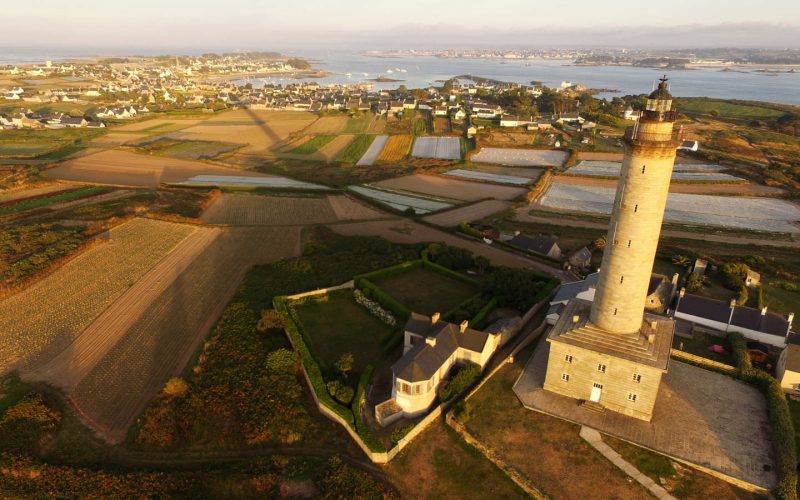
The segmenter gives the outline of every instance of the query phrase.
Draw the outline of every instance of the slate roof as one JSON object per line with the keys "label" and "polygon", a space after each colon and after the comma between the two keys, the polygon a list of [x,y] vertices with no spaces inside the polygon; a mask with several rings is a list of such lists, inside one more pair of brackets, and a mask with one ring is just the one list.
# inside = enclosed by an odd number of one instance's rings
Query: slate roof
{"label": "slate roof", "polygon": [[[392,367],[393,372],[397,378],[410,382],[418,382],[430,379],[435,373],[456,351],[459,347],[478,353],[482,352],[489,337],[488,333],[468,328],[462,333],[458,325],[443,321],[432,322],[430,317],[416,313],[412,313],[405,326],[405,331],[419,336],[423,339],[417,343],[399,360]],[[435,339],[434,345],[427,344],[426,337]]]}
{"label": "slate roof", "polygon": [[561,285],[558,291],[552,300],[551,303],[559,302],[574,298],[579,294],[595,286],[599,277],[599,272],[589,274],[584,280],[567,283]]}
{"label": "slate roof", "polygon": [[550,238],[531,236],[521,234],[513,237],[508,243],[513,246],[526,250],[545,255],[547,255],[557,243],[557,240]]}
{"label": "slate roof", "polygon": [[788,318],[783,315],[769,311],[762,315],[761,310],[744,306],[734,306],[732,316],[730,303],[687,293],[684,297],[679,299],[676,312],[682,313],[728,324],[738,327],[769,334],[780,336],[785,336],[789,328]]}

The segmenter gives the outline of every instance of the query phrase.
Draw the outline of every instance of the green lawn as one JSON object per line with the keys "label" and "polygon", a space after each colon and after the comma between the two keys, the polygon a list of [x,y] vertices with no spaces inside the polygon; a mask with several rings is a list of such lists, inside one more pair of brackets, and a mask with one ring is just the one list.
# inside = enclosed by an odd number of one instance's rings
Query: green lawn
{"label": "green lawn", "polygon": [[391,276],[377,281],[376,284],[387,293],[414,312],[430,315],[436,312],[444,314],[478,292],[476,287],[469,284],[429,270],[422,267],[418,267],[397,275]]}
{"label": "green lawn", "polygon": [[28,157],[41,155],[59,148],[59,142],[32,140],[30,141],[0,141],[0,156],[24,156]]}
{"label": "green lawn", "polygon": [[336,160],[346,163],[357,163],[372,143],[375,137],[372,135],[361,134],[356,136],[339,156]]}
{"label": "green lawn", "polygon": [[786,290],[778,286],[769,284],[762,284],[764,304],[768,307],[770,311],[786,314],[793,312],[800,313],[800,291],[794,291]]}
{"label": "green lawn", "polygon": [[[730,345],[727,339],[703,334],[695,334],[696,339],[687,339],[676,335],[673,339],[673,348],[678,349],[682,346],[682,350],[688,353],[723,363],[733,365],[734,363],[731,353]],[[723,354],[718,354],[709,350],[711,345],[719,345],[723,346],[725,350]]]}
{"label": "green lawn", "polygon": [[716,110],[719,118],[739,120],[746,120],[773,119],[781,116],[783,113],[777,110],[750,104],[740,104],[722,100],[707,98],[680,98],[676,100],[676,106],[679,111],[688,115],[695,114],[710,114]]}
{"label": "green lawn", "polygon": [[332,141],[337,137],[333,135],[320,135],[314,137],[310,140],[291,150],[290,153],[295,154],[312,154]]}
{"label": "green lawn", "polygon": [[323,365],[323,369],[332,370],[333,365],[343,354],[350,353],[354,356],[353,373],[358,374],[368,365],[378,366],[384,357],[382,353],[382,346],[393,330],[355,302],[351,290],[333,292],[323,299],[311,300],[295,306],[295,310],[311,342],[311,348],[315,356]]}

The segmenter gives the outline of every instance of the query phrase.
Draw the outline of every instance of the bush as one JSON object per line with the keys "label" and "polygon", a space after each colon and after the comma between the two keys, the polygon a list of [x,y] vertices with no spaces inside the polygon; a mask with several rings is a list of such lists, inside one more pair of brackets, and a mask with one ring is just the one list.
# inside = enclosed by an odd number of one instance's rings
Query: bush
{"label": "bush", "polygon": [[353,402],[354,392],[353,388],[337,380],[326,383],[326,386],[329,394],[337,401],[345,405],[349,405]]}
{"label": "bush", "polygon": [[738,378],[759,388],[765,396],[772,430],[772,438],[777,464],[778,484],[773,492],[778,499],[797,499],[797,452],[795,442],[795,431],[787,401],[779,382],[769,374],[752,366],[747,349],[744,337],[736,331],[728,335],[736,364]]}
{"label": "bush", "polygon": [[365,398],[366,387],[371,379],[374,369],[373,365],[368,365],[360,377],[352,405],[352,412],[355,418],[355,430],[367,447],[374,452],[385,452],[386,448],[383,444],[371,431],[363,422],[361,407]]}
{"label": "bush", "polygon": [[281,348],[271,352],[267,355],[266,362],[267,368],[272,372],[280,374],[291,374],[296,373],[298,356],[295,352],[285,348]]}
{"label": "bush", "polygon": [[722,266],[721,270],[723,277],[723,283],[728,289],[739,291],[744,286],[750,268],[745,263],[728,263]]}
{"label": "bush", "polygon": [[695,272],[689,274],[686,282],[686,286],[687,290],[691,293],[695,292],[701,288],[705,283],[705,277]]}
{"label": "bush", "polygon": [[43,436],[56,430],[60,421],[60,414],[46,405],[41,394],[29,393],[13,406],[7,409],[0,419],[0,450],[26,454],[35,452]]}
{"label": "bush", "polygon": [[431,243],[426,250],[427,257],[430,261],[452,270],[462,270],[467,269],[472,266],[473,260],[472,252],[459,247],[455,247],[439,243]]}
{"label": "bush", "polygon": [[189,388],[187,382],[180,378],[170,378],[166,384],[163,390],[163,394],[168,397],[181,397],[185,396],[188,392]]}
{"label": "bush", "polygon": [[496,267],[488,274],[483,284],[483,292],[496,298],[498,305],[502,307],[512,307],[521,312],[526,311],[535,304],[546,298],[558,282],[555,278],[532,271],[523,269],[513,269],[506,267]]}
{"label": "bush", "polygon": [[279,330],[283,329],[283,322],[281,316],[273,309],[261,310],[261,316],[257,324],[257,330],[260,332],[265,332],[271,330]]}
{"label": "bush", "polygon": [[454,323],[460,323],[463,321],[469,321],[477,315],[478,315],[487,303],[487,299],[484,294],[480,293],[467,299],[451,310],[442,315],[444,320]]}
{"label": "bush", "polygon": [[457,369],[457,372],[440,392],[440,397],[443,402],[450,400],[465,390],[480,376],[481,370],[480,366],[474,363],[468,363],[467,365]]}
{"label": "bush", "polygon": [[476,329],[482,329],[484,326],[484,322],[489,313],[497,307],[497,298],[493,298],[488,302],[486,303],[470,321],[470,325]]}
{"label": "bush", "polygon": [[396,445],[416,426],[413,424],[407,424],[409,425],[400,426],[394,429],[391,434],[391,442]]}

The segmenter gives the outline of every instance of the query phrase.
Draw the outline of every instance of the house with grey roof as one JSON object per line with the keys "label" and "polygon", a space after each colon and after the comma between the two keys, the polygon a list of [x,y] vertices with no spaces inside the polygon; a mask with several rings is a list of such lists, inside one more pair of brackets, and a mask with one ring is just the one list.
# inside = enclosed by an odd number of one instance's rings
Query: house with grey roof
{"label": "house with grey roof", "polygon": [[556,259],[560,259],[562,255],[562,251],[558,245],[556,239],[542,236],[531,236],[523,234],[516,234],[512,239],[508,241],[508,244],[521,250],[542,255]]}
{"label": "house with grey roof", "polygon": [[791,330],[794,313],[786,315],[768,311],[767,307],[760,309],[737,305],[734,299],[728,302],[692,294],[686,293],[685,289],[681,289],[674,308],[674,317],[721,332],[738,332],[748,339],[776,347],[781,348],[787,345],[787,337]]}
{"label": "house with grey roof", "polygon": [[441,320],[438,312],[430,317],[416,313],[412,313],[404,328],[404,355],[392,366],[393,378],[392,399],[402,411],[404,416],[413,417],[426,412],[431,406],[436,398],[438,386],[456,363],[472,362],[483,368],[498,346],[500,335],[476,330],[469,327],[466,321],[458,325]]}
{"label": "house with grey roof", "polygon": [[786,348],[782,351],[777,363],[776,370],[776,377],[785,393],[796,395],[800,395],[800,334],[792,332],[786,338]]}

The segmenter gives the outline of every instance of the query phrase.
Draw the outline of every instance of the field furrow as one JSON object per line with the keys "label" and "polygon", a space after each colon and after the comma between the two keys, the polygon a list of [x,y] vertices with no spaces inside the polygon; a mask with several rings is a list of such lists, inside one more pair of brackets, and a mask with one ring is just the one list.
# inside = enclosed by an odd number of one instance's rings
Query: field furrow
{"label": "field furrow", "polygon": [[100,236],[108,238],[108,242],[72,260],[59,270],[19,293],[0,302],[0,374],[15,367],[26,368],[46,349],[58,352],[64,349],[100,314],[178,244],[195,231],[195,227],[146,219],[135,219]]}

